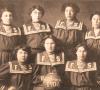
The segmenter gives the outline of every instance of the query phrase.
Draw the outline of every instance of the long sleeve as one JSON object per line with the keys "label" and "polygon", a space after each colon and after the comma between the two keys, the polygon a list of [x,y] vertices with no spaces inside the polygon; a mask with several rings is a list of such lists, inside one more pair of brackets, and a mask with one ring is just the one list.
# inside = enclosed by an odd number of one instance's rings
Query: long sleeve
{"label": "long sleeve", "polygon": [[7,63],[8,64],[1,65],[0,68],[0,80],[3,80],[9,77],[10,68],[9,70],[9,64]]}
{"label": "long sleeve", "polygon": [[40,68],[42,68],[38,65],[33,65],[33,72],[32,76],[33,84],[36,85],[41,83],[40,76]]}

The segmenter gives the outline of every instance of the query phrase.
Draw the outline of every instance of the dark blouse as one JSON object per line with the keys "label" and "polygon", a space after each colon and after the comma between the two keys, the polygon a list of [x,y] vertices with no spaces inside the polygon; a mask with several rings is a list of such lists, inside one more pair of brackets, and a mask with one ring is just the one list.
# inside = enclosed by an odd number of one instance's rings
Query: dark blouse
{"label": "dark blouse", "polygon": [[100,31],[99,33],[96,37],[93,30],[90,30],[92,31],[88,31],[86,34],[85,39],[87,45],[89,49],[90,57],[94,59],[94,60],[98,60],[99,62],[100,58]]}
{"label": "dark blouse", "polygon": [[66,64],[65,73],[66,71],[66,76],[68,80],[69,81],[71,86],[76,86],[76,87],[80,86],[82,88],[83,87],[96,86],[96,73],[97,67],[95,62],[86,63],[83,69],[80,69],[78,68],[76,60],[74,61],[68,61]]}
{"label": "dark blouse", "polygon": [[21,44],[21,32],[20,28],[12,26],[11,27],[12,32],[11,33],[7,33],[4,28],[2,24],[0,24],[0,65],[6,63],[10,60],[12,60],[12,51],[13,51],[15,47]]}
{"label": "dark blouse", "polygon": [[5,87],[10,86],[14,86],[18,89],[16,90],[32,90],[32,86],[33,87],[32,85],[32,81],[34,77],[35,79],[35,72],[36,74],[35,70],[37,67],[35,64],[34,66],[31,64],[25,65],[25,68],[24,68],[20,65],[18,65],[20,64],[16,61],[12,62],[9,62],[9,64],[7,64],[0,66],[0,85],[4,85]]}
{"label": "dark blouse", "polygon": [[40,26],[39,25],[38,30],[36,29],[35,28],[33,24],[32,23],[27,25],[23,25],[24,30],[24,34],[26,38],[26,44],[30,46],[32,49],[36,50],[36,52],[34,50],[33,53],[36,53],[38,49],[40,49],[40,46],[41,42],[45,36],[49,35],[50,33],[51,35],[51,29],[50,25],[43,22],[39,22]]}
{"label": "dark blouse", "polygon": [[[64,85],[64,53],[62,52],[63,53],[54,54],[51,58],[55,60],[54,61],[50,61],[50,56],[49,58],[48,55],[45,51],[41,53],[38,53],[37,55],[37,59],[36,60],[38,61],[36,61],[39,66],[40,66],[40,71],[39,69],[40,73],[39,71],[39,77],[44,76],[44,78],[47,74],[52,73],[56,73],[57,75],[58,76],[59,76],[62,81],[62,83],[60,84]],[[44,83],[41,81],[43,83],[39,84],[41,85]]]}
{"label": "dark blouse", "polygon": [[[61,47],[63,44],[65,48],[64,49],[67,54],[68,51],[69,55],[71,51],[71,54],[73,52],[72,49],[78,44],[84,41],[85,37],[86,27],[82,22],[79,22],[76,20],[73,22],[74,23],[69,26],[67,26],[66,21],[66,19],[62,20],[58,20],[56,26],[55,25],[54,36],[55,36],[59,39],[62,44]],[[75,55],[73,54],[70,55],[67,56],[70,56]]]}

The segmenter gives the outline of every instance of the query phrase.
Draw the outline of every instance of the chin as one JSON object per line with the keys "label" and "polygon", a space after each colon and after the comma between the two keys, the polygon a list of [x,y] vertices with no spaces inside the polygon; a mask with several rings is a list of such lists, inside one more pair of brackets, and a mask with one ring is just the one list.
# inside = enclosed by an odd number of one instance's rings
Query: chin
{"label": "chin", "polygon": [[40,21],[41,20],[33,20],[32,22],[36,23]]}
{"label": "chin", "polygon": [[12,23],[5,23],[3,24],[9,25]]}

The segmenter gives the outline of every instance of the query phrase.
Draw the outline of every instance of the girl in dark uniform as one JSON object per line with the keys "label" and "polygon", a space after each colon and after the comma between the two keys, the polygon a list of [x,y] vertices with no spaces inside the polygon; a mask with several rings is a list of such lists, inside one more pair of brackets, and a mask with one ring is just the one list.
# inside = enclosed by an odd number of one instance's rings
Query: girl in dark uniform
{"label": "girl in dark uniform", "polygon": [[51,33],[51,29],[50,25],[42,21],[41,20],[42,16],[43,18],[44,13],[44,9],[40,6],[33,6],[31,9],[29,14],[30,14],[32,21],[30,23],[23,25],[25,37],[26,37],[26,44],[32,48],[32,53],[35,54],[40,50],[40,45],[41,41],[43,38],[45,36]]}
{"label": "girl in dark uniform", "polygon": [[17,88],[14,90],[32,90],[32,79],[35,78],[36,74],[36,71],[34,70],[38,70],[35,68],[39,68],[35,65],[31,64],[28,63],[30,59],[31,50],[30,47],[24,46],[20,46],[15,49],[16,61],[13,61],[6,64],[0,66],[0,84],[2,84],[2,88],[1,86],[0,90],[10,90],[12,88]]}
{"label": "girl in dark uniform", "polygon": [[85,25],[76,18],[77,13],[79,13],[79,7],[72,3],[66,3],[68,4],[64,4],[62,8],[62,12],[63,11],[65,15],[65,19],[59,20],[57,22],[56,27],[55,25],[54,36],[55,36],[62,42],[65,48],[64,47],[65,53],[66,54],[67,52],[67,58],[69,59],[73,59],[75,55],[74,56],[73,49],[73,48],[78,44],[84,40],[85,36],[86,29]]}
{"label": "girl in dark uniform", "polygon": [[86,46],[82,44],[79,44],[76,48],[76,53],[77,57],[76,60],[71,61],[67,61],[65,70],[67,79],[69,80],[66,80],[70,82],[70,88],[71,86],[70,90],[97,90],[96,85],[97,84],[96,81],[97,83],[96,78],[97,78],[96,75],[97,67],[96,62],[91,62],[93,61],[88,62],[87,59],[87,50],[88,50]]}
{"label": "girl in dark uniform", "polygon": [[11,60],[12,60],[12,52],[16,46],[20,44],[21,37],[21,33],[20,28],[17,27],[13,25],[13,14],[11,10],[6,9],[2,9],[1,12],[1,16],[0,31],[0,65],[4,64]]}
{"label": "girl in dark uniform", "polygon": [[85,40],[90,52],[90,57],[93,58],[95,59],[93,60],[97,60],[97,63],[98,61],[100,65],[100,13],[98,12],[96,12],[92,14],[90,18],[91,20],[92,25],[92,29],[87,32],[85,38]]}
{"label": "girl in dark uniform", "polygon": [[40,81],[40,83],[35,86],[33,90],[49,90],[47,89],[52,90],[60,90],[58,89],[64,90],[65,87],[63,86],[64,84],[63,85],[64,81],[63,83],[64,79],[64,54],[61,50],[57,50],[58,45],[57,45],[56,41],[57,42],[55,38],[51,36],[47,37],[46,37],[44,41],[44,46],[45,50],[43,52],[37,53],[37,57],[36,61],[39,66],[40,64],[40,70],[39,70],[40,72],[38,76],[38,77]]}

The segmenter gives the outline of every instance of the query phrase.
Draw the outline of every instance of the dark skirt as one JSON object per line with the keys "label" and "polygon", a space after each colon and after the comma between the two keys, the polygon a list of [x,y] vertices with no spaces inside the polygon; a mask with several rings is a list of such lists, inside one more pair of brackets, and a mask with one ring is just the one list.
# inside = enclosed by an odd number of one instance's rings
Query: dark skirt
{"label": "dark skirt", "polygon": [[72,90],[98,90],[97,87],[95,87],[83,86],[84,87],[80,86],[79,87],[77,86],[73,86],[69,89]]}
{"label": "dark skirt", "polygon": [[71,90],[69,88],[65,87],[56,88],[52,89],[47,89],[41,86],[36,86],[38,87],[34,87],[33,90]]}

